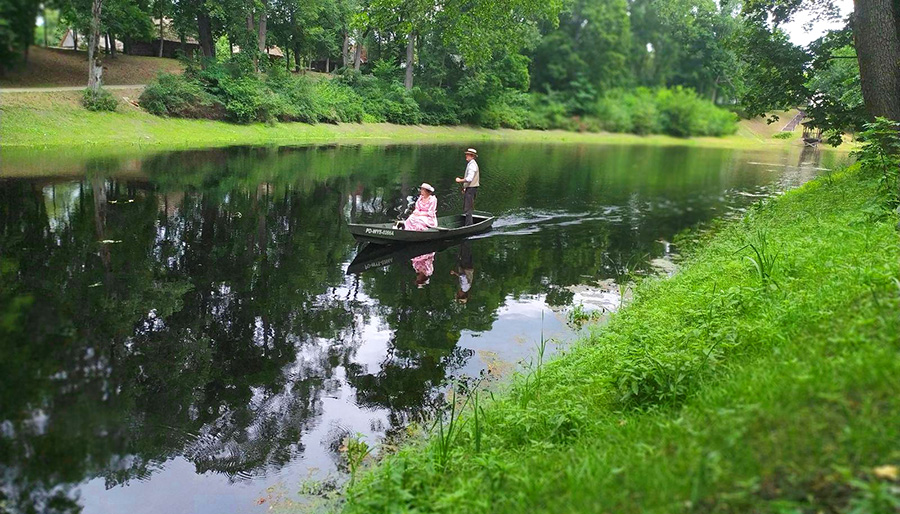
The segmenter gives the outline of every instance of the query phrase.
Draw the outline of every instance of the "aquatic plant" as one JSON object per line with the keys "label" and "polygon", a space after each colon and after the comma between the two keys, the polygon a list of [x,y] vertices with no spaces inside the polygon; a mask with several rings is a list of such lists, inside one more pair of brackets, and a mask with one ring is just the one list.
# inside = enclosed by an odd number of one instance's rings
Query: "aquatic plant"
{"label": "aquatic plant", "polygon": [[584,325],[590,322],[595,321],[601,317],[601,311],[595,310],[588,310],[581,304],[574,307],[567,315],[567,320],[569,324],[576,328],[580,328]]}
{"label": "aquatic plant", "polygon": [[365,435],[358,433],[352,436],[349,436],[345,439],[341,449],[345,457],[350,476],[350,484],[354,483],[355,479],[365,460],[372,453],[372,447],[364,440]]}

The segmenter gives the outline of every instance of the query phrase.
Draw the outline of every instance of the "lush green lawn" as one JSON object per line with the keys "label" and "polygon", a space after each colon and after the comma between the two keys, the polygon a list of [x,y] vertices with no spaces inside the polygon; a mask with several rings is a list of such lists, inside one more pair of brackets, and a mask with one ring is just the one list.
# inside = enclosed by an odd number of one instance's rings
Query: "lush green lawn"
{"label": "lush green lawn", "polygon": [[292,123],[238,125],[229,123],[204,120],[170,119],[153,116],[131,104],[140,94],[139,90],[114,90],[113,94],[123,100],[118,111],[113,113],[86,112],[79,104],[80,92],[11,93],[0,96],[0,139],[5,147],[22,147],[26,148],[103,146],[111,149],[146,146],[167,149],[244,144],[296,144],[359,141],[376,143],[427,142],[457,142],[467,144],[487,140],[530,142],[569,142],[635,144],[685,145],[716,147],[753,148],[762,146],[783,147],[797,142],[743,135],[683,139],[666,136],[638,136],[627,134],[599,134],[558,131],[494,130],[471,127],[406,126],[383,124],[343,124],[339,125]]}
{"label": "lush green lawn", "polygon": [[729,223],[696,245],[681,272],[669,280],[650,279],[638,287],[635,301],[592,336],[537,371],[518,377],[492,401],[481,395],[482,410],[475,416],[470,403],[456,426],[462,429],[452,437],[415,438],[372,470],[362,473],[346,495],[345,512],[536,513],[744,512],[777,513],[826,512],[892,513],[900,508],[900,482],[894,476],[900,463],[900,245],[893,217],[874,222],[862,209],[875,192],[874,183],[852,168],[753,208],[742,221]]}

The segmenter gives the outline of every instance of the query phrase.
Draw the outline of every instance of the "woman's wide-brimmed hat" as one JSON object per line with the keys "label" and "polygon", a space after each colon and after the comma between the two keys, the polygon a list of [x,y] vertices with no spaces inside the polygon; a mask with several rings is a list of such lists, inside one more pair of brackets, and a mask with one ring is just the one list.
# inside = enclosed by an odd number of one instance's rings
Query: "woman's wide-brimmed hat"
{"label": "woman's wide-brimmed hat", "polygon": [[434,191],[434,187],[427,183],[421,183],[423,184],[419,187],[422,189],[425,189],[433,193]]}
{"label": "woman's wide-brimmed hat", "polygon": [[464,152],[467,154],[471,154],[475,156],[477,156],[477,151],[473,148],[469,148]]}

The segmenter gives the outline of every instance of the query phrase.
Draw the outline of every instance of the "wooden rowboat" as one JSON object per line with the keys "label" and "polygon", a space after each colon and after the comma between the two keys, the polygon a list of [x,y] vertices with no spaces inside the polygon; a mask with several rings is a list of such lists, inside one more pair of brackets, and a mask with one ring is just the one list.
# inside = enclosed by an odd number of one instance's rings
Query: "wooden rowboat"
{"label": "wooden rowboat", "polygon": [[369,224],[348,224],[349,229],[357,241],[381,245],[395,245],[452,239],[476,235],[490,230],[495,217],[489,213],[476,211],[473,215],[473,225],[464,226],[465,218],[464,214],[438,217],[438,227],[420,231],[413,231],[394,228],[394,223]]}

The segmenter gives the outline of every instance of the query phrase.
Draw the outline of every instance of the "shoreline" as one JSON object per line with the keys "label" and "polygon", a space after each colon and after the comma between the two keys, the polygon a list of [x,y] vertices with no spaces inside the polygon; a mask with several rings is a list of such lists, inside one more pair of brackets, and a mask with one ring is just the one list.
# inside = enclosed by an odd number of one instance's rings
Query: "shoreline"
{"label": "shoreline", "polygon": [[118,111],[111,113],[86,111],[79,104],[80,92],[63,91],[10,94],[0,97],[0,143],[5,150],[57,150],[61,147],[115,153],[138,150],[177,150],[246,145],[317,145],[334,144],[373,145],[443,143],[474,144],[480,142],[506,142],[521,143],[678,146],[737,149],[778,149],[803,148],[797,137],[786,140],[763,137],[747,127],[739,125],[738,134],[721,137],[678,138],[664,135],[639,136],[632,134],[500,129],[488,129],[470,126],[439,126],[378,124],[323,124],[285,123],[240,125],[218,121],[156,117],[133,105],[140,91],[136,89],[119,89],[114,91],[121,102]]}

